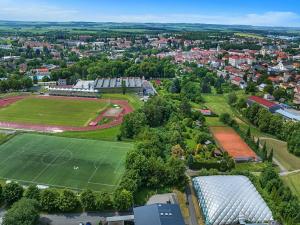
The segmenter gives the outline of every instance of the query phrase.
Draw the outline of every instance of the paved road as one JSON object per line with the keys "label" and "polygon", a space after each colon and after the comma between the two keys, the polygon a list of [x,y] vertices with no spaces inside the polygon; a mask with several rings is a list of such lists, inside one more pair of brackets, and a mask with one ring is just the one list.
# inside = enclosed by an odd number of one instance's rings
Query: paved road
{"label": "paved road", "polygon": [[300,173],[300,169],[292,171],[281,172],[280,175],[281,176],[287,176],[291,174],[293,174]]}
{"label": "paved road", "polygon": [[4,215],[5,212],[3,208],[2,210],[0,207],[0,225],[2,223],[2,219]]}
{"label": "paved road", "polygon": [[[41,214],[40,217],[40,221],[39,225],[79,225],[80,222],[84,222],[84,225],[86,222],[90,222],[94,225],[98,225],[100,221],[107,217],[115,216],[117,214],[113,213],[67,213],[65,214]],[[5,210],[0,208],[0,222],[1,220],[5,213]],[[129,215],[131,213],[125,213],[125,215]]]}
{"label": "paved road", "polygon": [[189,210],[190,218],[189,224],[192,225],[198,225],[197,220],[195,209],[192,199],[192,194],[190,185],[187,185],[186,189],[186,193],[188,200],[188,204],[189,202],[188,206]]}
{"label": "paved road", "polygon": [[40,217],[40,225],[77,225],[81,222],[90,222],[94,225],[98,225],[101,219],[103,219],[106,217],[115,216],[115,214],[113,213],[69,213],[67,214],[42,214]]}

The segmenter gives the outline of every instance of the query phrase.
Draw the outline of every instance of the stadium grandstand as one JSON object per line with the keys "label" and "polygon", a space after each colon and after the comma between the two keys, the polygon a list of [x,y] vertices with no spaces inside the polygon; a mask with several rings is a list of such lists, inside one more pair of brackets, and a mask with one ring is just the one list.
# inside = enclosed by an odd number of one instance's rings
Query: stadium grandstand
{"label": "stadium grandstand", "polygon": [[94,89],[99,91],[101,93],[121,93],[123,89],[123,85],[121,84],[124,84],[126,88],[126,92],[143,92],[143,80],[145,80],[138,77],[124,77],[122,78],[100,78],[96,80],[94,85]]}
{"label": "stadium grandstand", "polygon": [[151,83],[148,81],[138,77],[125,77],[123,78],[99,78],[95,80],[78,80],[75,85],[58,85],[49,87],[49,94],[52,95],[65,96],[88,97],[98,97],[102,93],[122,93],[125,86],[126,92],[144,93],[142,95],[152,95],[156,94],[156,91]]}
{"label": "stadium grandstand", "polygon": [[60,96],[64,96],[83,97],[99,97],[99,93],[97,89],[96,91],[94,88],[94,81],[90,81],[78,80],[76,84],[77,85],[71,86],[73,85],[59,86],[53,86],[49,87],[49,95]]}
{"label": "stadium grandstand", "polygon": [[205,217],[205,225],[222,225],[241,224],[245,225],[264,224],[270,224],[274,223],[272,213],[267,205],[252,183],[247,177],[238,175],[236,176],[226,176],[218,175],[216,176],[201,176],[193,179],[193,185],[197,195],[200,206]]}

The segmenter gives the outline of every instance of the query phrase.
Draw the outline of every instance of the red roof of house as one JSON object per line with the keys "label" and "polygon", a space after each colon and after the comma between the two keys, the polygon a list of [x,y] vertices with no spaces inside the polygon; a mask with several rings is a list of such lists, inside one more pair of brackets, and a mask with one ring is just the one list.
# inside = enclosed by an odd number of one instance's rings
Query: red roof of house
{"label": "red roof of house", "polygon": [[35,70],[38,72],[49,72],[49,69],[47,68],[40,68]]}
{"label": "red roof of house", "polygon": [[233,80],[237,82],[241,82],[242,80],[243,79],[239,77],[235,77],[231,80]]}
{"label": "red roof of house", "polygon": [[251,96],[250,98],[249,96],[249,100],[253,101],[257,103],[265,106],[269,108],[275,106],[276,104],[265,99],[257,96]]}
{"label": "red roof of house", "polygon": [[200,109],[200,112],[203,113],[211,113],[211,110],[207,109]]}

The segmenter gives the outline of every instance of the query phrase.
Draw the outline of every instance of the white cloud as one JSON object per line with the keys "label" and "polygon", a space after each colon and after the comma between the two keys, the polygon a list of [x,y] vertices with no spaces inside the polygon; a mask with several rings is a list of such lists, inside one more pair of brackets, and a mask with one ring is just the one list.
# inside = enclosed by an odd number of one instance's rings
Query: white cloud
{"label": "white cloud", "polygon": [[0,0],[0,20],[15,20],[38,21],[84,21],[107,22],[137,22],[178,23],[176,22],[185,23],[204,23],[208,24],[247,25],[272,26],[300,26],[300,16],[293,12],[266,12],[261,14],[253,13],[243,15],[237,14],[218,14],[206,13],[192,14],[188,13],[180,14],[165,14],[161,15],[155,14],[129,14],[117,15],[101,13],[101,10],[97,14],[93,14],[82,9],[70,8],[64,8],[57,5],[35,0]]}
{"label": "white cloud", "polygon": [[179,22],[190,23],[197,23],[216,24],[239,25],[246,25],[269,26],[300,26],[300,16],[292,12],[265,12],[267,13],[259,14],[233,15],[216,15],[194,14],[180,14],[154,15],[150,14],[146,15],[130,15],[108,16],[103,16],[95,17],[94,20],[99,21],[125,22],[146,22],[175,23]]}
{"label": "white cloud", "polygon": [[71,9],[66,9],[53,5],[47,3],[43,3],[42,1],[38,2],[29,0],[24,1],[16,0],[0,0],[0,20],[14,20],[37,21],[63,21],[70,20],[71,18],[75,18],[79,11]]}

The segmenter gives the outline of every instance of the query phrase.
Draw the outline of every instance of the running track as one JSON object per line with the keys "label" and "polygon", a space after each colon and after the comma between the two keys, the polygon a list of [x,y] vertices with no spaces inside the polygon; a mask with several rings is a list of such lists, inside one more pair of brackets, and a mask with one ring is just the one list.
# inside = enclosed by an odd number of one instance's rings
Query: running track
{"label": "running track", "polygon": [[[94,126],[77,127],[69,126],[57,126],[37,124],[30,124],[11,122],[0,121],[0,127],[8,129],[17,129],[34,131],[45,132],[52,132],[75,131],[90,131],[110,128],[119,125],[123,122],[123,116],[133,111],[132,107],[128,103],[128,101],[124,100],[99,99],[92,98],[74,97],[47,96],[38,96],[38,98],[49,98],[68,99],[72,99],[86,101],[97,101],[108,102],[119,105],[123,110],[121,115],[110,122],[106,124]],[[16,97],[11,97],[4,99],[0,99],[0,107],[5,107],[19,100],[26,98],[26,96],[18,96]],[[98,122],[103,118],[104,110],[94,121]]]}

